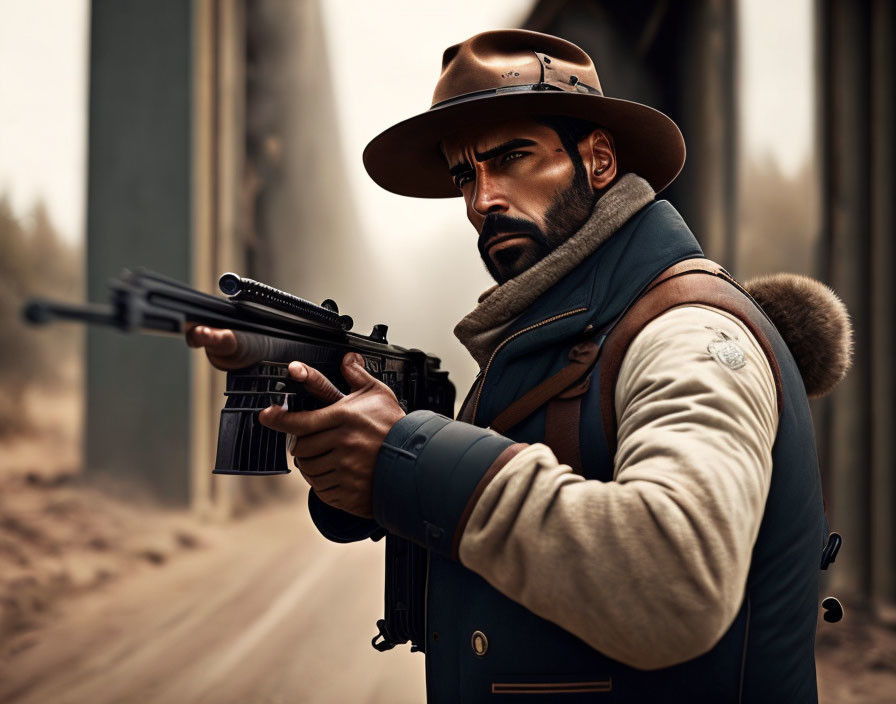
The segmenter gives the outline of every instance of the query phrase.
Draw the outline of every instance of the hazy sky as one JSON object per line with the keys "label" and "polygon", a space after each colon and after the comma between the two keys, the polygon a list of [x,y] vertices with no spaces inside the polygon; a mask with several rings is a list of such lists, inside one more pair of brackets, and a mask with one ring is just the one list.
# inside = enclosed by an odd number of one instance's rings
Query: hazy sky
{"label": "hazy sky", "polygon": [[[346,166],[355,196],[374,238],[423,223],[458,223],[464,222],[456,201],[433,203],[400,198],[382,191],[367,179],[359,156],[366,142],[381,130],[428,107],[443,48],[486,28],[513,26],[526,15],[532,0],[457,0],[453,2],[398,0],[325,0],[322,5],[335,75]],[[10,192],[20,213],[42,196],[65,237],[82,238],[84,225],[88,22],[88,0],[0,0],[0,180],[0,192]],[[786,171],[795,170],[812,145],[811,30],[809,19],[811,0],[750,0],[742,3],[741,20],[744,33],[742,71],[743,135],[748,149],[773,153]]]}
{"label": "hazy sky", "polygon": [[10,192],[16,212],[23,212],[41,197],[47,202],[51,216],[64,236],[70,239],[82,239],[85,219],[86,184],[88,0],[0,0],[0,193]]}
{"label": "hazy sky", "polygon": [[812,0],[743,0],[739,5],[739,17],[743,39],[741,43],[741,126],[743,143],[749,151],[772,153],[786,175],[795,174],[813,147],[814,137],[812,116],[815,98],[812,48],[813,44]]}
{"label": "hazy sky", "polygon": [[[379,246],[426,247],[433,237],[469,235],[470,250],[475,256],[475,234],[465,217],[463,208],[458,199],[421,200],[402,197],[385,191],[371,181],[362,166],[361,153],[370,139],[393,124],[426,110],[430,105],[435,82],[440,74],[442,54],[445,48],[486,29],[519,26],[535,3],[530,0],[455,0],[450,3],[403,0],[356,2],[352,0],[328,0],[322,4],[332,71],[339,79],[335,83],[346,168],[353,195],[365,226],[363,234]],[[484,276],[477,285],[487,286],[488,281]],[[357,71],[362,65],[365,69],[363,76]]]}

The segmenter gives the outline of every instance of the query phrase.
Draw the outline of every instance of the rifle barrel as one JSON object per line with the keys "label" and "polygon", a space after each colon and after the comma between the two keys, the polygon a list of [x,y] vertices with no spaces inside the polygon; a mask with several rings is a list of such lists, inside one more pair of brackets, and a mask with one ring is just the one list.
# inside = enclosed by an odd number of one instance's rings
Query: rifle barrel
{"label": "rifle barrel", "polygon": [[37,325],[43,325],[58,320],[70,320],[115,327],[120,327],[120,322],[114,308],[111,304],[99,304],[95,303],[79,304],[73,304],[39,298],[34,298],[29,300],[22,312],[24,319],[30,323]]}

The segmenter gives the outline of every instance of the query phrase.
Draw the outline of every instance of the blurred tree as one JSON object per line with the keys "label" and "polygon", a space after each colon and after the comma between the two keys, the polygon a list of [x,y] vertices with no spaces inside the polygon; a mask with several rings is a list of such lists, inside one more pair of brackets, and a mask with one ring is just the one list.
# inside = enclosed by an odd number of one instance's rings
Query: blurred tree
{"label": "blurred tree", "polygon": [[0,395],[0,439],[32,430],[25,394],[32,387],[47,389],[77,383],[83,335],[82,331],[73,326],[61,326],[51,331],[29,329],[22,321],[20,312],[25,299],[33,294],[69,299],[82,297],[84,279],[81,248],[64,242],[59,235],[44,204],[39,201],[25,218],[16,217],[7,193],[0,196],[0,331],[0,384],[4,392]]}

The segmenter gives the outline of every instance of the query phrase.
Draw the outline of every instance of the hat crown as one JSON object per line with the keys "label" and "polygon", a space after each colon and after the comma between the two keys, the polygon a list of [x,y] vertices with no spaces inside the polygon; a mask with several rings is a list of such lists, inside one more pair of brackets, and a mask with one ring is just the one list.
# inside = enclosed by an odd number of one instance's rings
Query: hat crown
{"label": "hat crown", "polygon": [[543,83],[567,92],[600,91],[600,83],[592,60],[583,50],[574,44],[558,37],[525,30],[497,30],[478,34],[445,50],[442,62],[442,72],[433,95],[433,106],[471,93]]}

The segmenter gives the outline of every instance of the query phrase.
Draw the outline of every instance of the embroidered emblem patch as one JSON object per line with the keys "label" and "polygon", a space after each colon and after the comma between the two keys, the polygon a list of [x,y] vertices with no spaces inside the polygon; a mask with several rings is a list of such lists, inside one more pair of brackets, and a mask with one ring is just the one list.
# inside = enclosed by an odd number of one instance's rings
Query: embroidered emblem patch
{"label": "embroidered emblem patch", "polygon": [[737,370],[743,368],[746,364],[746,357],[744,352],[736,340],[728,335],[723,331],[714,328],[717,338],[709,343],[707,350],[720,364],[733,370]]}

